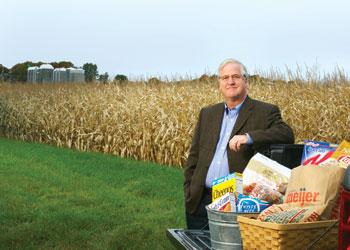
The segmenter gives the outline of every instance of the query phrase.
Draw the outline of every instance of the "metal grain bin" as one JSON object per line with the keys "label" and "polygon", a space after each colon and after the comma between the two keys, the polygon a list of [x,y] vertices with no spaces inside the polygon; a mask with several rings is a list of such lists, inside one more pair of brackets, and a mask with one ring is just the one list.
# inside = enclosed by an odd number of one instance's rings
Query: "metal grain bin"
{"label": "metal grain bin", "polygon": [[44,64],[40,66],[39,71],[38,78],[37,82],[42,83],[51,83],[53,79],[53,73],[54,69],[52,65],[48,64]]}
{"label": "metal grain bin", "polygon": [[54,68],[53,75],[53,82],[58,83],[68,82],[68,73],[66,69],[64,68],[56,68],[55,70]]}
{"label": "metal grain bin", "polygon": [[28,67],[27,72],[27,82],[32,83],[36,83],[37,81],[38,67],[36,66],[32,67]]}
{"label": "metal grain bin", "polygon": [[68,75],[68,82],[84,82],[85,80],[85,74],[84,76],[85,71],[83,69],[69,68],[67,69]]}

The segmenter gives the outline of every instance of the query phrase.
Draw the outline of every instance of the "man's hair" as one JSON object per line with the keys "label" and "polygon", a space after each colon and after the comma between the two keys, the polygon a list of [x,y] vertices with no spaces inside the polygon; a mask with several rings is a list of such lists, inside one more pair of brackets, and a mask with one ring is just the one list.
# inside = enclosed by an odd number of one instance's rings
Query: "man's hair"
{"label": "man's hair", "polygon": [[218,72],[219,77],[221,73],[221,71],[223,68],[224,67],[228,64],[239,64],[241,67],[241,74],[246,78],[248,77],[248,73],[246,68],[244,64],[243,64],[239,61],[235,59],[230,58],[225,60],[219,65]]}

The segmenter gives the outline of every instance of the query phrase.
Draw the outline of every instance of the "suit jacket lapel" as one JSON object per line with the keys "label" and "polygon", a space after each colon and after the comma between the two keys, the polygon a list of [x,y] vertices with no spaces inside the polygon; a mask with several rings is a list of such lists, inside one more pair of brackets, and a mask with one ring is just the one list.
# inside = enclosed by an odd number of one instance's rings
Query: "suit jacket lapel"
{"label": "suit jacket lapel", "polygon": [[210,120],[211,126],[211,143],[210,143],[213,147],[212,152],[210,153],[214,154],[220,136],[220,132],[222,123],[224,109],[224,105],[222,102],[222,104],[217,106],[214,111],[213,114],[211,122]]}
{"label": "suit jacket lapel", "polygon": [[241,108],[237,119],[234,127],[231,134],[230,138],[232,138],[243,126],[251,114],[253,108],[253,104],[251,99],[247,96]]}

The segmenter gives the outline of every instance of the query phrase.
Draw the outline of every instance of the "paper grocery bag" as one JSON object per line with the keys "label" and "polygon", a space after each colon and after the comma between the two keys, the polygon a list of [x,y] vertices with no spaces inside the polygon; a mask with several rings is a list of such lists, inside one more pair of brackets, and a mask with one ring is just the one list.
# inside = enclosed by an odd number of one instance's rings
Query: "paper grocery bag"
{"label": "paper grocery bag", "polygon": [[324,207],[324,211],[320,211],[320,219],[329,219],[334,217],[334,211],[335,211],[339,196],[339,192],[345,171],[345,169],[340,167],[336,164],[322,167],[313,165],[301,166],[293,169],[291,175],[287,188],[284,200],[284,202],[292,206],[301,207],[319,206]]}

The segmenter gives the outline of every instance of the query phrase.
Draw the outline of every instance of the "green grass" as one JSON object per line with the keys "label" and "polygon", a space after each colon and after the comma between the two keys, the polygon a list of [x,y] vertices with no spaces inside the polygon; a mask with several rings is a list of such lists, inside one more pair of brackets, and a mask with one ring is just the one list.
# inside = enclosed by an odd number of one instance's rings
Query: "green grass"
{"label": "green grass", "polygon": [[165,235],[166,228],[180,228],[185,226],[182,184],[182,169],[168,167],[95,153],[85,153],[39,144],[21,142],[0,138],[0,249],[172,249],[172,245]]}

